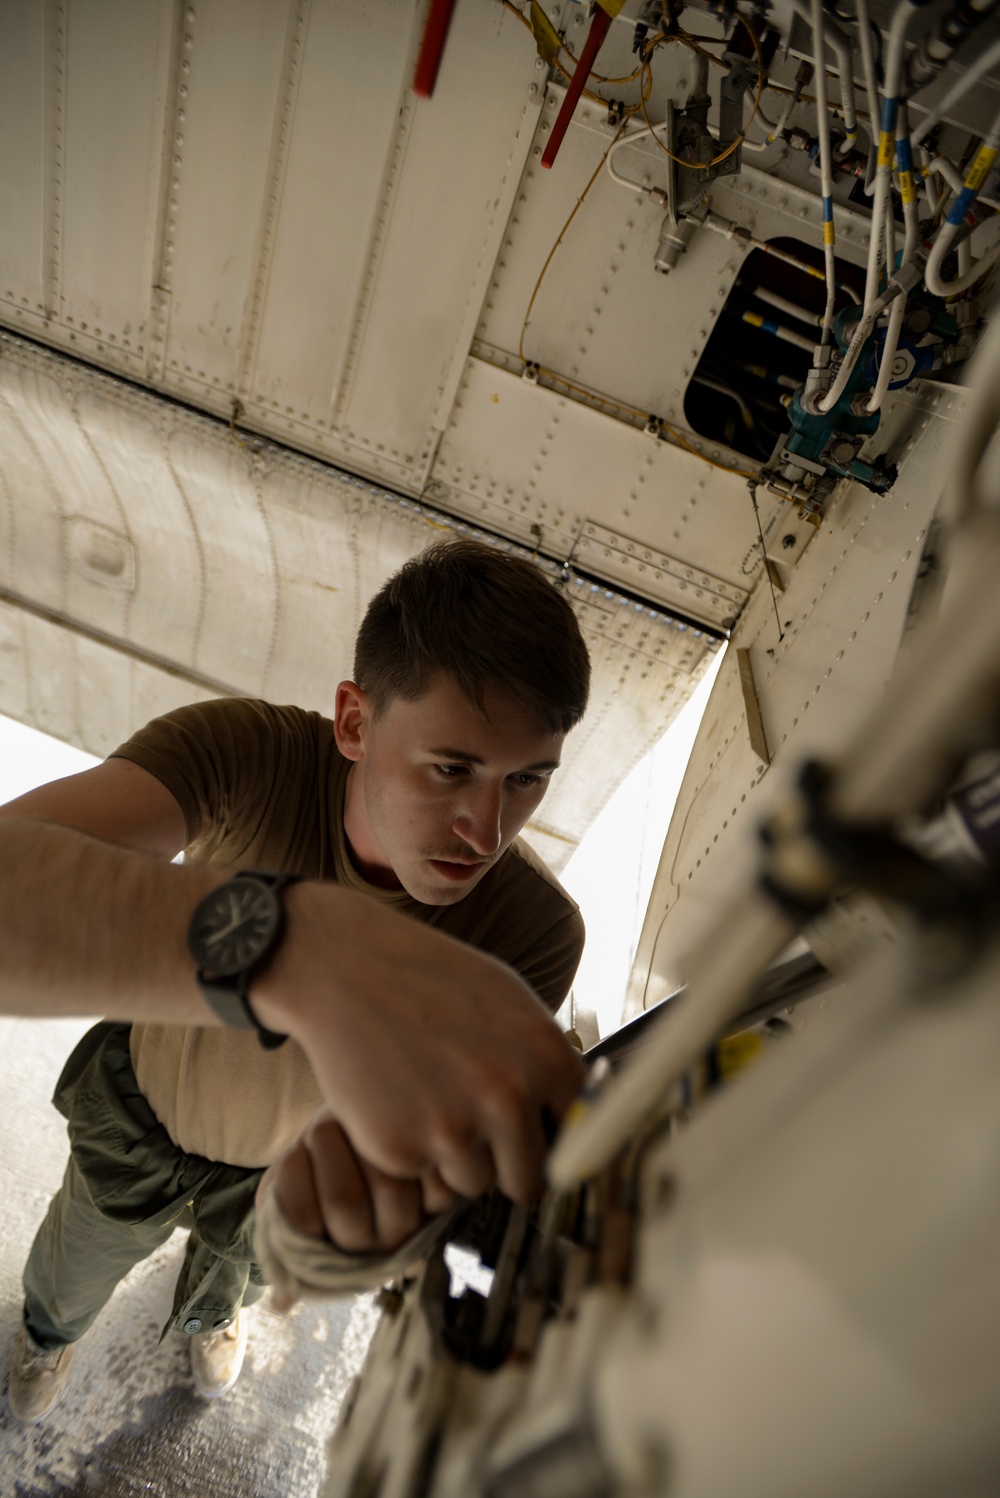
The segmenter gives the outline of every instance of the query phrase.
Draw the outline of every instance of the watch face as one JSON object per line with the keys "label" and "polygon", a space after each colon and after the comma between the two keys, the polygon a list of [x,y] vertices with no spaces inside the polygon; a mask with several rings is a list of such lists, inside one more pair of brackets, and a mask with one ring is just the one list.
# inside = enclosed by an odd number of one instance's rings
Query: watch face
{"label": "watch face", "polygon": [[224,884],[204,898],[195,914],[189,940],[190,949],[199,968],[212,976],[225,977],[245,971],[269,951],[281,920],[281,908],[278,898],[269,886],[251,878]]}

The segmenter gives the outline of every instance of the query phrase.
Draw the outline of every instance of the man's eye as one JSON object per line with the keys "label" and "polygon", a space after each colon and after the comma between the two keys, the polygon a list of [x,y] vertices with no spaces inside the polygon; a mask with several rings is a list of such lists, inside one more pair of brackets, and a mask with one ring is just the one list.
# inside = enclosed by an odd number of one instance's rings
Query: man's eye
{"label": "man's eye", "polygon": [[523,788],[531,788],[538,785],[542,780],[542,776],[528,773],[519,773],[512,777],[517,785]]}
{"label": "man's eye", "polygon": [[438,773],[445,778],[456,778],[464,772],[467,767],[460,765],[439,764],[435,767]]}

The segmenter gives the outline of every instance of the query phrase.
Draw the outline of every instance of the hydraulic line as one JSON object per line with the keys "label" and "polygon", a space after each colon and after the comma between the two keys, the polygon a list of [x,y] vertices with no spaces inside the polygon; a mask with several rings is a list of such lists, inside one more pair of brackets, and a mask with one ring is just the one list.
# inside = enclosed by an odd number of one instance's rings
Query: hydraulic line
{"label": "hydraulic line", "polygon": [[758,313],[748,310],[742,313],[742,321],[783,341],[805,350],[812,354],[815,348],[815,341]]}
{"label": "hydraulic line", "polygon": [[738,363],[734,362],[736,368],[749,375],[764,382],[774,384],[793,393],[798,388],[801,382],[790,375],[786,375],[756,364]]}
{"label": "hydraulic line", "polygon": [[764,288],[759,287],[754,289],[753,295],[758,299],[774,307],[788,315],[802,322],[811,325],[821,326],[823,320],[822,315],[803,308],[791,300]]}
{"label": "hydraulic line", "polygon": [[[852,49],[849,39],[841,29],[828,15],[822,13],[822,35],[829,43],[836,55],[841,88],[842,110],[847,136],[839,148],[841,152],[849,150],[855,143],[857,136],[857,123]],[[825,71],[822,42],[814,24],[815,18],[810,0],[792,0],[793,8],[811,24],[813,29],[815,62],[817,74],[817,94],[819,93],[818,76]]]}
{"label": "hydraulic line", "polygon": [[745,398],[731,386],[711,377],[700,374],[695,374],[692,379],[692,383],[696,383],[714,391],[733,401],[738,407],[743,425],[749,430],[754,430],[755,422],[749,406]]}
{"label": "hydraulic line", "polygon": [[885,79],[877,169],[875,181],[864,306],[867,311],[877,297],[881,266],[886,206],[889,202],[898,110],[902,92],[906,34],[916,12],[927,0],[900,0],[893,15],[886,52]]}
{"label": "hydraulic line", "polygon": [[943,262],[966,216],[1000,153],[1000,111],[998,111],[987,135],[980,146],[965,179],[962,189],[957,195],[935,239],[927,264],[925,276],[926,285],[931,294],[947,298],[968,290],[1000,256],[1000,241],[988,250],[970,270],[950,282],[945,281],[941,274]]}
{"label": "hydraulic line", "polygon": [[818,411],[825,414],[832,410],[843,393],[859,356],[879,317],[896,298],[912,289],[921,280],[921,267],[915,259],[903,264],[891,278],[884,292],[862,313],[833,385],[818,404]]}
{"label": "hydraulic line", "polygon": [[816,65],[815,81],[817,105],[821,182],[826,301],[820,341],[822,347],[830,342],[836,295],[835,253],[835,231],[833,219],[832,188],[832,149],[823,52],[824,18],[822,0],[811,0],[811,15]]}
{"label": "hydraulic line", "polygon": [[[929,158],[925,147],[921,147],[925,160],[921,168],[921,174],[926,188],[928,176],[938,173],[953,193],[958,194],[963,190],[964,182],[958,169],[950,160],[939,154]],[[1000,209],[1000,203],[995,196],[991,197],[980,191],[976,201],[995,209]],[[948,194],[942,187],[942,196],[934,214],[935,218],[942,212]],[[964,240],[958,247],[960,254]]]}
{"label": "hydraulic line", "polygon": [[[747,248],[764,252],[816,279],[825,280],[824,272],[800,258],[752,235],[749,231],[710,210],[700,222],[703,226],[742,244]],[[849,284],[837,281],[836,287],[855,303],[860,303],[860,298]]]}
{"label": "hydraulic line", "polygon": [[[908,109],[905,101],[900,104],[896,133],[896,154],[904,216],[904,243],[901,260],[904,264],[910,261],[916,253],[919,242],[919,217],[910,138]],[[892,369],[906,308],[906,295],[895,298],[891,311],[875,388],[866,409],[870,414],[879,410],[892,378]],[[888,218],[894,216],[891,201],[887,209]],[[891,260],[894,264],[895,256],[892,252]]]}
{"label": "hydraulic line", "polygon": [[856,6],[858,37],[862,60],[868,106],[871,138],[869,147],[864,186],[865,192],[871,194],[877,163],[877,124],[881,115],[881,99],[878,83],[868,6],[868,0],[855,0]]}
{"label": "hydraulic line", "polygon": [[788,99],[776,123],[763,141],[755,142],[745,137],[742,146],[743,151],[761,152],[767,149],[779,139],[798,100],[797,95],[801,93],[801,85],[797,85],[796,89]]}
{"label": "hydraulic line", "polygon": [[655,189],[625,176],[617,171],[613,163],[613,155],[625,145],[633,144],[645,136],[651,136],[654,132],[654,128],[663,128],[649,126],[623,136],[611,145],[606,154],[604,164],[610,176],[615,183],[641,194],[645,193],[665,199],[665,192],[661,189]]}

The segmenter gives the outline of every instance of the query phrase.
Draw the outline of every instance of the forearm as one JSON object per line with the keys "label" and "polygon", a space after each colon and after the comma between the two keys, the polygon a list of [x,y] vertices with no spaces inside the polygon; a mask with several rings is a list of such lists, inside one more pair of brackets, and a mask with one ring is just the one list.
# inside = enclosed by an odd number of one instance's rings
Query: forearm
{"label": "forearm", "polygon": [[37,1016],[90,1015],[185,1024],[210,1024],[216,1022],[200,993],[186,945],[187,924],[198,900],[225,877],[224,871],[176,864],[106,843],[54,823],[21,818],[0,821],[0,1013]]}

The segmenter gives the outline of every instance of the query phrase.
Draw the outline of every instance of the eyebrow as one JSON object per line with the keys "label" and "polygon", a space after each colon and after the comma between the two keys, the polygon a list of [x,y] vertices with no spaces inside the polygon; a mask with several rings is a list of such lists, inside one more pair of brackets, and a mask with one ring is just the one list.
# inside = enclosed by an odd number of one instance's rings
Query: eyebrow
{"label": "eyebrow", "polygon": [[[438,758],[456,761],[473,765],[483,765],[487,762],[482,757],[468,751],[447,747],[436,747],[429,750],[430,755]],[[560,760],[547,760],[522,767],[514,773],[542,772],[553,771],[560,766]]]}

